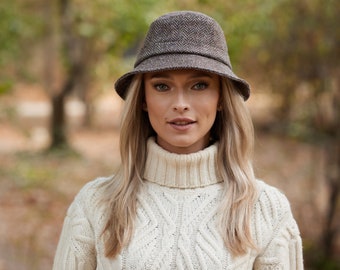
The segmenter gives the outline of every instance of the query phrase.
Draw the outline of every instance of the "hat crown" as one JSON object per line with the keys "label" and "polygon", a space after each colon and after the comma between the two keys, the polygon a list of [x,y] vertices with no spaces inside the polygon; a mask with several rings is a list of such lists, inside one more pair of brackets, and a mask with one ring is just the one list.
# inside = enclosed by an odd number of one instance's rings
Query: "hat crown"
{"label": "hat crown", "polygon": [[133,70],[123,75],[116,81],[115,86],[117,93],[124,99],[133,79],[135,75],[150,72],[181,69],[195,69],[213,73],[230,80],[237,91],[243,96],[244,100],[248,99],[250,92],[250,87],[246,80],[240,78],[233,72],[228,53],[227,45],[224,33],[220,25],[212,18],[202,13],[191,11],[178,11],[165,14],[154,21],[150,26],[142,47],[137,57]]}
{"label": "hat crown", "polygon": [[136,59],[135,66],[136,67],[145,60],[156,55],[171,54],[194,54],[199,55],[216,60],[223,63],[231,68],[230,60],[228,54],[228,50],[223,30],[217,22],[212,18],[202,13],[190,11],[180,11],[178,12],[172,12],[162,16],[157,19],[151,24],[143,45]]}

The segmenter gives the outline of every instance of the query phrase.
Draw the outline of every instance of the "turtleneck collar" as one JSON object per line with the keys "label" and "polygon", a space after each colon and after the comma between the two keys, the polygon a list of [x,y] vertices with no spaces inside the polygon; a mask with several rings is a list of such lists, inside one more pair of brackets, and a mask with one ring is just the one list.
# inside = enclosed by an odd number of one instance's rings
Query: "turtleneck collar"
{"label": "turtleneck collar", "polygon": [[162,148],[155,142],[155,138],[148,138],[147,147],[147,155],[146,166],[144,176],[145,180],[169,187],[182,188],[194,188],[206,186],[222,182],[221,177],[219,177],[216,169],[217,147],[217,143],[214,144],[200,151],[189,154],[177,154],[168,152]]}

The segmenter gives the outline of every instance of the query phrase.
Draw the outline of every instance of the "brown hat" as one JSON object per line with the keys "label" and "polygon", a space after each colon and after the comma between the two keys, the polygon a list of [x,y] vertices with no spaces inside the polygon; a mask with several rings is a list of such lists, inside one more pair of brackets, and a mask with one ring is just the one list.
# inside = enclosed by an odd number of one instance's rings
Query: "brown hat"
{"label": "brown hat", "polygon": [[236,76],[233,72],[228,53],[228,50],[223,30],[217,22],[212,18],[202,13],[190,11],[179,11],[169,13],[162,16],[157,19],[151,24],[143,45],[137,57],[133,70],[125,74],[118,79],[115,84],[115,88],[118,94],[124,99],[128,88],[135,74],[158,71],[180,69],[197,69],[214,73],[230,79],[246,101],[250,94],[250,86],[246,81]]}

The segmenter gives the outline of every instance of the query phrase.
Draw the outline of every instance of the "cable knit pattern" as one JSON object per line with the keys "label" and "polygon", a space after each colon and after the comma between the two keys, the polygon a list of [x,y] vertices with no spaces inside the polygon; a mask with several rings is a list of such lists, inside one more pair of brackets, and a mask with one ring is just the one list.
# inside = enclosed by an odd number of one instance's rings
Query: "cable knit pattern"
{"label": "cable knit pattern", "polygon": [[138,223],[134,238],[130,245],[123,253],[123,269],[221,269],[222,265],[227,265],[228,257],[224,257],[226,253],[225,249],[214,224],[214,218],[221,188],[216,186],[210,186],[206,188],[200,188],[193,190],[176,190],[154,184],[148,184],[143,194],[147,194],[147,196],[139,197],[140,207],[138,213]]}
{"label": "cable knit pattern", "polygon": [[105,258],[103,242],[100,236],[103,228],[105,217],[105,211],[97,206],[101,195],[101,190],[99,186],[105,181],[111,181],[111,178],[102,178],[91,182],[83,187],[68,210],[55,258],[54,270],[75,269],[129,269],[194,269],[263,270],[290,269],[302,270],[302,246],[298,228],[291,212],[289,204],[285,196],[276,189],[258,180],[260,192],[258,200],[254,207],[251,228],[258,250],[251,250],[244,256],[233,258],[225,247],[216,225],[216,211],[221,199],[222,191],[221,179],[216,175],[215,163],[218,144],[212,145],[202,151],[193,154],[183,155],[172,154],[159,147],[151,138],[148,142],[148,155],[145,175],[145,181],[138,197],[138,206],[136,224],[134,235],[129,245],[123,249],[122,253],[114,259]]}

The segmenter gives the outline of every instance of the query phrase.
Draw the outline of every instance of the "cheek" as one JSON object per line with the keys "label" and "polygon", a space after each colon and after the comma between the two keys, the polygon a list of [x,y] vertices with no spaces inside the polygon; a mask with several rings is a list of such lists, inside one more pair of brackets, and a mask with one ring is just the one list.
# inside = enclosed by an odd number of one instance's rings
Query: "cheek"
{"label": "cheek", "polygon": [[151,98],[146,97],[145,106],[145,111],[147,111],[151,124],[152,124],[156,121],[158,121],[162,119],[164,115],[164,107],[165,109],[164,100],[162,103],[162,100],[155,98],[151,97]]}
{"label": "cheek", "polygon": [[214,100],[209,101],[211,102],[204,103],[204,106],[201,106],[199,110],[198,108],[198,111],[201,112],[201,117],[206,120],[206,124],[212,126],[216,119],[217,112],[218,108],[218,101]]}
{"label": "cheek", "polygon": [[149,89],[149,87],[146,87],[145,92],[145,97],[144,95],[145,101],[144,100],[145,105],[145,109],[148,111],[153,110],[153,109],[158,107],[161,105],[159,105],[162,101],[154,92]]}
{"label": "cheek", "polygon": [[157,102],[158,101],[153,98],[150,98],[146,97],[145,104],[147,111],[151,111],[156,110],[154,109],[158,106]]}
{"label": "cheek", "polygon": [[197,110],[203,112],[208,116],[212,116],[216,115],[218,108],[218,98],[207,98],[200,101],[196,106]]}

